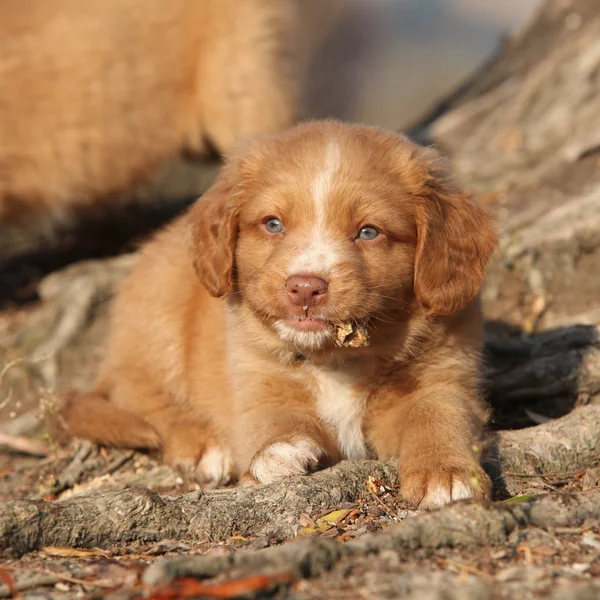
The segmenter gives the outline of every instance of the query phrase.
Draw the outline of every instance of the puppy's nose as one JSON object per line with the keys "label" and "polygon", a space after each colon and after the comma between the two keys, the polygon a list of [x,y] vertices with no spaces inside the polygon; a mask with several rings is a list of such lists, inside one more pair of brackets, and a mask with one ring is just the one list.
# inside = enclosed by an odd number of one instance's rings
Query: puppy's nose
{"label": "puppy's nose", "polygon": [[299,276],[291,276],[287,281],[285,286],[287,295],[292,304],[305,307],[313,306],[324,300],[327,293],[328,285],[326,281],[316,276]]}

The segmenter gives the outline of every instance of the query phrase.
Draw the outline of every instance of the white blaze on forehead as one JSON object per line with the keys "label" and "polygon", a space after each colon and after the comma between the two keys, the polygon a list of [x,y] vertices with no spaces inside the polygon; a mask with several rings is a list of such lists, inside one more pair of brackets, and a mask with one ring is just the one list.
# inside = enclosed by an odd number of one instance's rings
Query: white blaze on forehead
{"label": "white blaze on forehead", "polygon": [[339,261],[340,250],[338,245],[328,234],[326,227],[326,220],[327,208],[336,174],[340,165],[340,149],[338,143],[330,139],[325,148],[324,159],[322,167],[315,175],[310,184],[309,192],[314,205],[314,221],[311,234],[305,247],[299,249],[298,255],[293,256],[288,266],[289,276],[300,273],[306,273],[327,274]]}
{"label": "white blaze on forehead", "polygon": [[324,228],[327,203],[335,175],[340,165],[340,150],[338,144],[334,141],[329,141],[325,150],[325,159],[322,169],[318,171],[311,184],[311,190],[313,201],[315,205],[315,224],[317,228]]}

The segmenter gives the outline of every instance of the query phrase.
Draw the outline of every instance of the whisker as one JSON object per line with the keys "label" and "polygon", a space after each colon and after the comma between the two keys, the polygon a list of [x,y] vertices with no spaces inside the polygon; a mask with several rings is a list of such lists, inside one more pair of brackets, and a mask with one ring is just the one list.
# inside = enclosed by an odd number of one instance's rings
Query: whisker
{"label": "whisker", "polygon": [[380,321],[387,324],[400,324],[404,322],[405,321],[399,320],[388,320],[374,314],[370,314],[369,317],[370,319]]}

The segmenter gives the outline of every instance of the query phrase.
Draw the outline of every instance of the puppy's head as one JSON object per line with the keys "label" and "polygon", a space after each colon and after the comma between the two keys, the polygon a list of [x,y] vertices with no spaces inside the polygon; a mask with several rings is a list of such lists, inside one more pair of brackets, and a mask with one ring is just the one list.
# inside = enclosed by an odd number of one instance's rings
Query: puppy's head
{"label": "puppy's head", "polygon": [[487,214],[448,178],[445,164],[436,151],[419,147],[403,137],[373,128],[327,121],[300,125],[280,137],[250,143],[242,153],[231,157],[214,186],[196,204],[190,213],[194,264],[201,281],[213,296],[225,296],[234,293],[264,324],[301,350],[317,350],[326,346],[336,323],[348,321],[382,327],[418,310],[432,317],[457,313],[477,296],[496,238]]}

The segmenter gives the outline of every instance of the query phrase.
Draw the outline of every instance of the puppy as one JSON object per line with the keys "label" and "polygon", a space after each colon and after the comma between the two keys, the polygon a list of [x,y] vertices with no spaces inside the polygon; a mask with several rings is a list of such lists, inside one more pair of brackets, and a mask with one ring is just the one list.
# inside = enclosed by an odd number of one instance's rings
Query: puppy
{"label": "puppy", "polygon": [[456,499],[488,497],[491,483],[477,461],[487,414],[477,387],[483,324],[478,294],[496,238],[489,216],[446,175],[446,165],[434,150],[419,147],[403,137],[372,128],[330,121],[302,124],[281,136],[251,142],[230,156],[215,184],[184,217],[169,226],[145,247],[114,303],[111,334],[95,393],[68,396],[62,413],[73,434],[106,444],[162,449],[167,463],[194,470],[199,481],[216,485],[241,475],[246,482],[269,483],[343,459],[398,458],[402,495],[413,504],[429,510]]}
{"label": "puppy", "polygon": [[290,0],[106,0],[99,2],[68,0],[41,2],[34,0],[6,0],[0,4],[0,190],[0,226],[45,207],[58,216],[67,206],[86,204],[152,176],[165,160],[182,150],[204,157],[210,146],[220,152],[228,151],[235,141],[245,136],[274,133],[290,126],[295,119],[297,91],[293,37],[295,28],[294,3]]}

